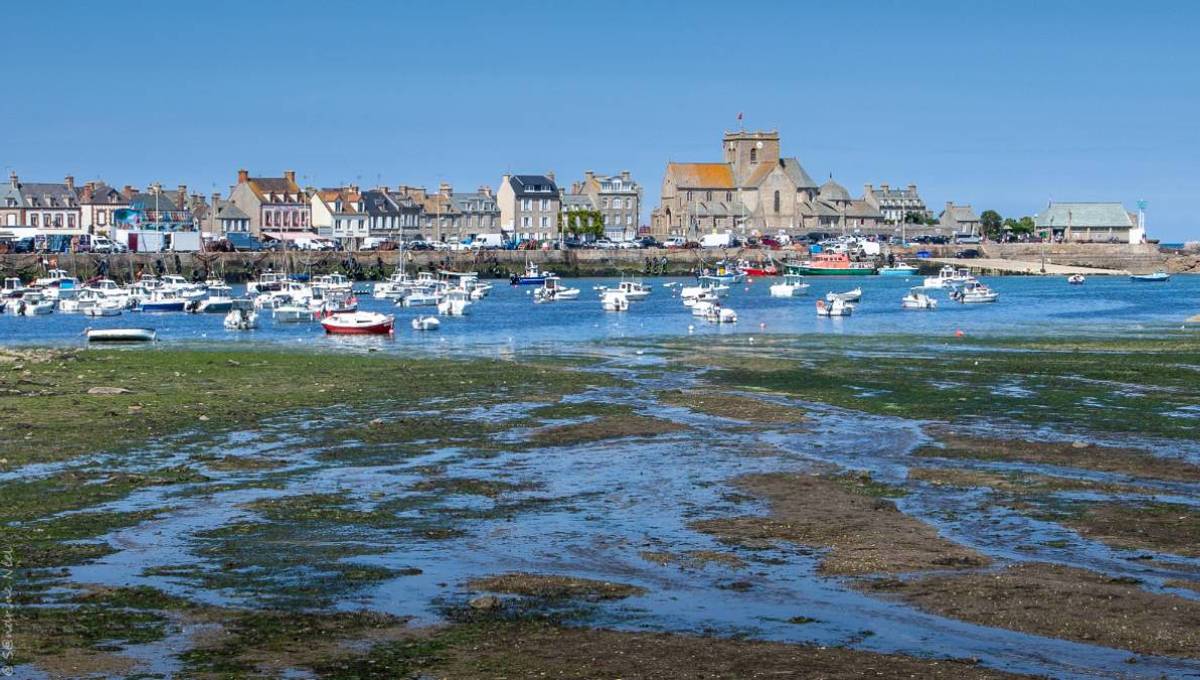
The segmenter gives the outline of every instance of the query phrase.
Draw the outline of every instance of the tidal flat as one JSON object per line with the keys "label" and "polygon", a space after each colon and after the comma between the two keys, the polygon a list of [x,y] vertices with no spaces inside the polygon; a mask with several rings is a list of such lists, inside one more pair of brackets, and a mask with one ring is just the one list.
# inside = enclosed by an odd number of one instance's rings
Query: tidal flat
{"label": "tidal flat", "polygon": [[1200,342],[1182,333],[1154,338],[1029,340],[798,336],[607,342],[565,353],[458,359],[263,349],[0,349],[0,536],[18,564],[13,577],[16,668],[29,677],[366,678],[642,677],[942,677],[1158,677],[1200,672],[1192,631],[1200,630],[1200,556],[1195,552],[1200,485],[1196,379]]}

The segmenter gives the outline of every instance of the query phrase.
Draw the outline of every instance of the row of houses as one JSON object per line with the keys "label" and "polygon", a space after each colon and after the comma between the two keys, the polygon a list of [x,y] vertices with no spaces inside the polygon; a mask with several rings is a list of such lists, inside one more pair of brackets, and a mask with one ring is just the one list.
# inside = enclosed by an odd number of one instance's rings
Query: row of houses
{"label": "row of houses", "polygon": [[354,185],[334,187],[301,187],[293,170],[276,177],[252,176],[248,170],[240,170],[226,197],[216,192],[207,198],[181,185],[173,192],[155,183],[143,191],[127,185],[119,190],[99,180],[78,185],[70,175],[61,183],[23,183],[14,171],[0,192],[0,228],[12,233],[24,232],[109,235],[118,228],[164,231],[200,231],[216,238],[235,232],[287,240],[319,236],[341,240],[353,245],[369,237],[454,242],[493,232],[534,239],[557,238],[566,212],[586,211],[590,219],[603,221],[606,233],[619,239],[638,235],[642,189],[627,170],[611,176],[590,172],[568,189],[559,188],[553,173],[504,175],[497,191],[486,185],[469,192],[460,192],[444,182],[434,191],[407,185],[365,188]]}

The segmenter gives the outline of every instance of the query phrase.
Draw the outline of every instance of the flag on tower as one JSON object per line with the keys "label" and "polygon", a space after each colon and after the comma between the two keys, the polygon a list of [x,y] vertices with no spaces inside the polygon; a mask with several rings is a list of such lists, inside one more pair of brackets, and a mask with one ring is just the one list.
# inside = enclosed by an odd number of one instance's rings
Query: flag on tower
{"label": "flag on tower", "polygon": [[738,112],[737,117],[737,119],[739,122],[743,120],[743,114],[742,112]]}

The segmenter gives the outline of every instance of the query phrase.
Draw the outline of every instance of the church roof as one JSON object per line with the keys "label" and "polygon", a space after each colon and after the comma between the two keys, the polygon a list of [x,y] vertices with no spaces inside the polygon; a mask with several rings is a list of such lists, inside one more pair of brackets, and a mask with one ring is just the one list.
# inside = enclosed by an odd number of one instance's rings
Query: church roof
{"label": "church roof", "polygon": [[849,201],[851,197],[848,191],[841,185],[834,181],[831,177],[827,182],[822,185],[819,190],[819,194],[822,199],[844,201]]}
{"label": "church roof", "polygon": [[673,163],[668,163],[667,174],[674,177],[676,186],[692,188],[711,188],[732,189],[736,188],[731,164],[724,163]]}
{"label": "church roof", "polygon": [[780,158],[777,163],[764,163],[757,167],[745,181],[745,186],[753,188],[759,187],[769,174],[777,168],[781,168],[797,189],[803,189],[816,188],[816,184],[802,167],[796,158]]}

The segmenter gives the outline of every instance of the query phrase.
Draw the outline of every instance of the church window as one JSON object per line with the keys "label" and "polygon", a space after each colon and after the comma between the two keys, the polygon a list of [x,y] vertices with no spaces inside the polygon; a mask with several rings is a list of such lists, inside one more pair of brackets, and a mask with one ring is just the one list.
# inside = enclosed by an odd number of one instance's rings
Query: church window
{"label": "church window", "polygon": [[757,148],[750,148],[750,163],[757,163]]}
{"label": "church window", "polygon": [[780,191],[776,190],[774,193],[774,211],[779,214],[781,207],[781,200]]}

